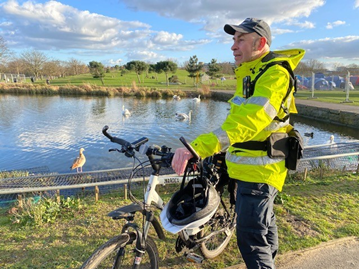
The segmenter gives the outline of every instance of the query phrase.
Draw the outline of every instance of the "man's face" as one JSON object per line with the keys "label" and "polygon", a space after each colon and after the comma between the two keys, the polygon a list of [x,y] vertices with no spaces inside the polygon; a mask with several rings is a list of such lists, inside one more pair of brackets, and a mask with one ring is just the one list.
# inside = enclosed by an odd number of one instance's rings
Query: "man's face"
{"label": "man's face", "polygon": [[234,56],[236,65],[238,66],[242,63],[251,61],[255,58],[257,50],[257,44],[256,44],[258,39],[256,34],[254,33],[245,34],[237,32],[236,31],[233,37],[233,44],[231,48],[232,51]]}

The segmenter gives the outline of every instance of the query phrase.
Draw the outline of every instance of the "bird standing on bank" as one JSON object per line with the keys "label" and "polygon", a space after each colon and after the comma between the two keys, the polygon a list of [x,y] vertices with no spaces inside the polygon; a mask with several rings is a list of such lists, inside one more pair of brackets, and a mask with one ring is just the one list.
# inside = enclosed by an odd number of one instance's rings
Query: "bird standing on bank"
{"label": "bird standing on bank", "polygon": [[74,160],[72,166],[71,165],[71,170],[75,169],[76,167],[77,172],[82,172],[82,168],[86,161],[85,155],[83,154],[84,148],[81,148],[79,152],[79,156]]}

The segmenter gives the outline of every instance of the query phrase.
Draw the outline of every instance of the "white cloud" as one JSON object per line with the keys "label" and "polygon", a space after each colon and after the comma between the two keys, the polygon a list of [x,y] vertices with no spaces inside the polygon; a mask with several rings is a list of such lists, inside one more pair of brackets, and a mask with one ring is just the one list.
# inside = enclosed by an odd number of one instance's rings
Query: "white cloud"
{"label": "white cloud", "polygon": [[148,51],[132,51],[126,54],[127,58],[134,60],[139,60],[147,62],[155,62],[163,60],[167,59],[166,58],[166,57],[161,55],[154,52]]}
{"label": "white cloud", "polygon": [[108,61],[109,65],[115,66],[113,65],[121,65],[122,59],[116,59],[118,60],[111,59]]}
{"label": "white cloud", "polygon": [[[28,1],[21,4],[15,0],[10,0],[0,4],[0,19],[2,34],[10,40],[15,48],[32,48],[40,50],[68,50],[80,52],[90,55],[94,52],[100,50],[104,52],[121,48],[122,52],[142,49],[144,45],[149,49],[161,51],[166,50],[188,50],[196,46],[208,43],[210,40],[183,40],[183,35],[175,33],[170,33],[163,31],[157,32],[150,29],[151,25],[138,21],[125,21],[82,10],[54,1],[39,3]],[[156,53],[145,54],[147,58],[153,58]]]}
{"label": "white cloud", "polygon": [[293,47],[298,48],[302,48],[306,50],[305,59],[317,59],[321,58],[332,59],[338,58],[349,59],[359,59],[359,52],[357,48],[359,47],[359,36],[344,36],[346,37],[331,38],[327,38],[315,40],[309,40],[292,43],[287,47],[283,48]]}
{"label": "white cloud", "polygon": [[270,24],[290,20],[294,18],[308,17],[315,9],[324,5],[325,0],[298,0],[294,1],[280,0],[273,0],[269,2],[266,0],[253,0],[248,2],[244,2],[239,5],[238,1],[228,0],[194,0],[166,1],[165,5],[163,0],[120,0],[132,9],[137,10],[155,12],[162,16],[167,17],[175,18],[203,25],[203,29],[207,31],[215,32],[220,30],[223,31],[223,25],[227,23],[237,24],[244,20],[248,16],[261,18],[265,20]]}
{"label": "white cloud", "polygon": [[179,34],[164,32],[165,31],[160,31],[154,36],[152,40],[156,43],[159,44],[171,45],[176,44],[183,38],[183,35]]}
{"label": "white cloud", "polygon": [[333,27],[336,27],[341,25],[345,25],[347,23],[344,21],[337,20],[339,21],[332,22],[328,22],[326,28],[329,29],[333,29]]}
{"label": "white cloud", "polygon": [[354,7],[354,8],[358,8],[359,6],[359,0],[355,0]]}
{"label": "white cloud", "polygon": [[291,20],[286,24],[291,25],[298,26],[298,27],[306,29],[311,29],[315,28],[315,24],[311,22],[307,21],[301,22],[296,21],[298,20]]}
{"label": "white cloud", "polygon": [[85,48],[90,49],[99,48],[111,48],[122,45],[128,46],[126,39],[130,38],[134,38],[139,35],[138,30],[141,30],[141,34],[145,36],[150,34],[150,25],[136,21],[124,21],[85,11],[81,11],[70,6],[54,1],[47,2],[43,4],[35,3],[29,1],[19,5],[17,1],[12,0],[4,3],[0,6],[0,16],[6,20],[1,27],[5,31],[13,31],[17,33],[14,38],[19,45],[24,44],[28,46],[46,49],[53,48],[59,48],[63,49],[72,48]]}
{"label": "white cloud", "polygon": [[278,35],[290,33],[292,33],[295,31],[288,29],[284,29],[276,28],[271,31],[272,33],[272,35]]}

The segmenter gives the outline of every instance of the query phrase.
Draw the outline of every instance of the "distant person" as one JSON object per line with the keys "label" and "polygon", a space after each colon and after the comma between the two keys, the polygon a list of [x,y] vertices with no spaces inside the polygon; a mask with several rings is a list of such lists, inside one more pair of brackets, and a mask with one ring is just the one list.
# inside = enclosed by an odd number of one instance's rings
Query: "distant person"
{"label": "distant person", "polygon": [[50,83],[50,80],[48,78],[46,81],[47,85],[51,84]]}
{"label": "distant person", "polygon": [[[296,113],[293,93],[294,89],[289,72],[290,69],[281,64],[271,64],[272,62],[285,61],[293,70],[304,56],[304,50],[298,49],[291,49],[283,51],[269,51],[272,39],[270,27],[265,21],[253,18],[248,18],[238,25],[224,25],[224,31],[233,36],[233,44],[231,48],[237,67],[235,71],[237,82],[237,90],[229,101],[231,105],[230,112],[222,125],[212,132],[200,135],[191,144],[200,157],[204,158],[220,152],[226,152],[226,163],[229,177],[237,183],[235,208],[237,215],[237,244],[248,269],[266,268],[271,269],[276,267],[274,262],[278,249],[278,235],[276,221],[273,208],[275,198],[278,192],[282,190],[287,173],[284,155],[285,148],[275,156],[267,152],[269,138],[278,137],[285,137],[287,133],[293,129],[289,122],[289,113]],[[185,148],[177,148],[172,163],[173,168],[177,174],[183,174],[187,162],[193,155]],[[256,79],[256,84],[251,83]]]}
{"label": "distant person", "polygon": [[31,82],[34,83],[34,77],[31,77]]}

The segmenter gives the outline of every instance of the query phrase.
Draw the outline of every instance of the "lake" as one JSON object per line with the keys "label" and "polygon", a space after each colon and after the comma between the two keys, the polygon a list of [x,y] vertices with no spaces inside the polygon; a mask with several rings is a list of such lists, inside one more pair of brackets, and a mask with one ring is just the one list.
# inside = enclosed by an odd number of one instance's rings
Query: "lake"
{"label": "lake", "polygon": [[[198,103],[193,102],[191,98],[185,98],[179,101],[167,99],[104,97],[22,96],[6,95],[0,95],[0,170],[11,170],[41,167],[45,166],[52,172],[66,173],[70,171],[70,167],[73,161],[78,155],[80,147],[84,148],[87,161],[83,169],[85,171],[103,170],[130,166],[131,161],[120,154],[114,152],[108,153],[109,148],[117,147],[101,134],[104,124],[109,126],[109,133],[132,142],[143,136],[150,138],[148,144],[165,145],[174,149],[182,145],[178,138],[182,136],[191,141],[200,134],[216,129],[225,120],[229,106],[226,102],[205,99]],[[295,128],[304,136],[306,145],[325,144],[333,133],[336,142],[359,139],[358,131],[353,129],[311,121],[293,116]],[[180,112],[188,114],[192,110],[191,121],[182,121],[176,120],[175,113]],[[122,112],[123,106],[132,112],[130,117],[123,117]],[[314,133],[313,138],[305,136],[304,133]]]}

